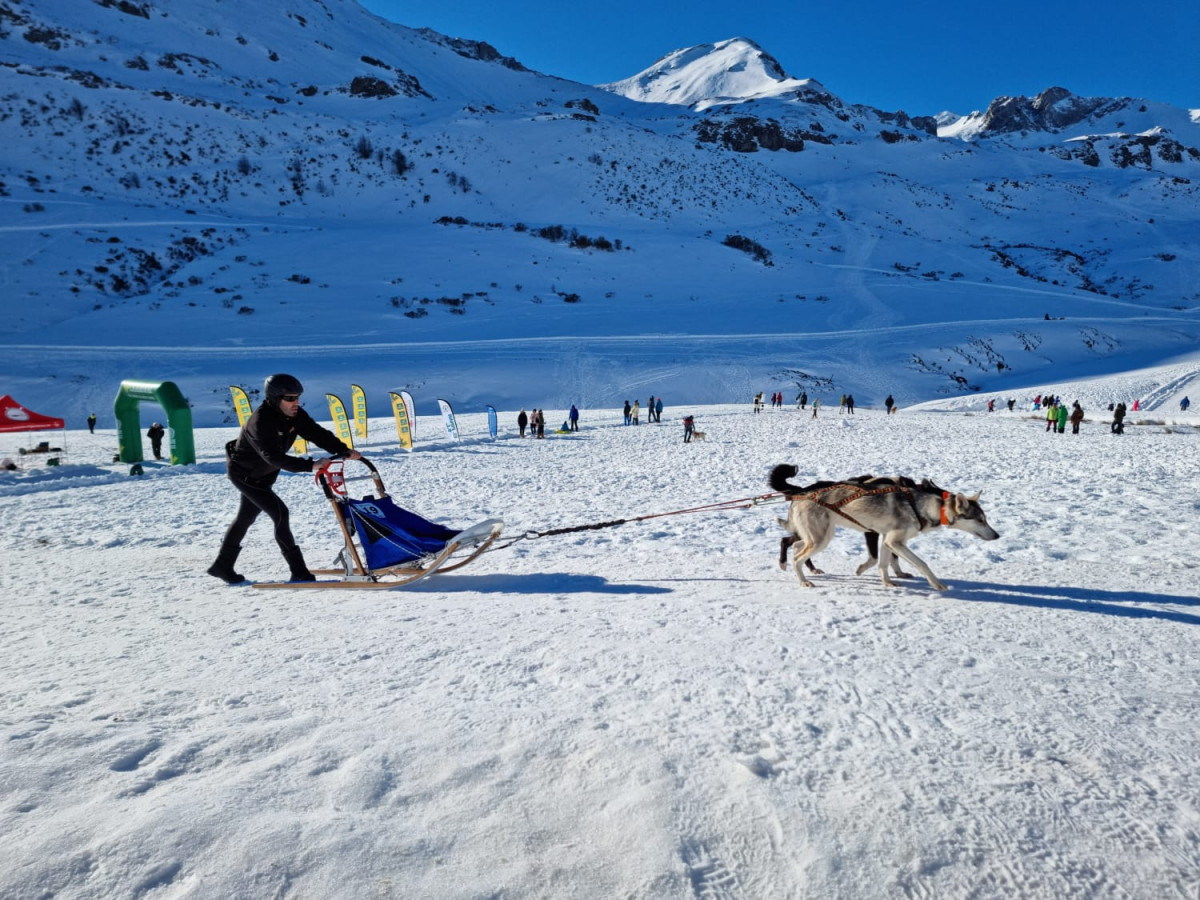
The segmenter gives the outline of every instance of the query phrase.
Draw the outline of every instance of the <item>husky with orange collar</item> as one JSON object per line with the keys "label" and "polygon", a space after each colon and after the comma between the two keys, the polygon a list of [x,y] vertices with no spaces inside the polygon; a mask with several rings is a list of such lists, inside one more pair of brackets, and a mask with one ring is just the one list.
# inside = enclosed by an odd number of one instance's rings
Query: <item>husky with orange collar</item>
{"label": "husky with orange collar", "polygon": [[[906,478],[873,478],[869,476],[841,481],[818,482],[807,486],[794,485],[788,479],[798,473],[796,467],[781,463],[772,470],[770,482],[773,489],[787,495],[791,501],[787,519],[777,520],[789,533],[789,538],[784,538],[781,556],[786,556],[787,545],[798,542],[802,545],[793,555],[793,564],[797,578],[803,586],[812,587],[801,568],[810,558],[828,546],[838,525],[869,534],[878,534],[880,541],[878,564],[884,586],[895,586],[887,573],[896,556],[914,565],[936,591],[948,587],[934,575],[925,562],[907,547],[907,542],[923,532],[944,526],[967,532],[985,540],[995,540],[1000,536],[988,523],[977,494],[970,496],[944,491],[928,481],[918,483]],[[873,559],[858,568],[859,575],[872,565]]]}

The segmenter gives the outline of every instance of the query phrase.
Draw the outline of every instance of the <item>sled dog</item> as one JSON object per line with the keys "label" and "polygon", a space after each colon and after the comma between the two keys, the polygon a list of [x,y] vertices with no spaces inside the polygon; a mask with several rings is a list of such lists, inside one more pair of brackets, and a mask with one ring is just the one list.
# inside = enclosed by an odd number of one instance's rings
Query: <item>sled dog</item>
{"label": "sled dog", "polygon": [[695,441],[706,441],[706,432],[693,430],[691,437]]}
{"label": "sled dog", "polygon": [[[964,531],[984,540],[995,540],[1000,536],[987,522],[977,494],[971,496],[942,490],[927,480],[919,483],[907,478],[831,481],[801,487],[788,481],[798,470],[793,466],[782,464],[772,470],[770,482],[774,489],[789,495],[791,499],[787,519],[778,520],[796,542],[802,542],[801,548],[792,554],[795,573],[802,586],[813,586],[803,573],[803,563],[829,545],[837,525],[880,536],[878,564],[884,586],[895,586],[887,571],[895,555],[916,567],[934,590],[945,590],[947,586],[936,577],[925,562],[907,547],[907,542],[924,531],[943,526]],[[873,562],[869,560],[857,570],[862,573]],[[782,555],[786,555],[786,547],[781,546]]]}
{"label": "sled dog", "polygon": [[[772,488],[780,493],[793,494],[798,490],[817,489],[831,485],[836,482],[819,482],[806,488],[799,488],[786,480],[798,471],[794,466],[779,465],[772,471],[770,481]],[[869,558],[857,567],[855,575],[860,575],[876,565],[879,557],[879,534],[873,531],[867,531],[863,534]],[[902,476],[881,476],[863,475],[845,480],[851,483],[869,485],[894,484],[914,487],[916,482]],[[780,569],[786,572],[788,564],[787,556],[789,548],[803,538],[790,533],[781,540],[779,563]],[[908,579],[915,576],[902,570],[898,556],[892,554],[891,565],[896,577]],[[803,564],[814,574],[824,574],[808,557]],[[787,520],[777,519],[778,524],[787,529]],[[924,482],[935,490],[942,490],[928,482]]]}

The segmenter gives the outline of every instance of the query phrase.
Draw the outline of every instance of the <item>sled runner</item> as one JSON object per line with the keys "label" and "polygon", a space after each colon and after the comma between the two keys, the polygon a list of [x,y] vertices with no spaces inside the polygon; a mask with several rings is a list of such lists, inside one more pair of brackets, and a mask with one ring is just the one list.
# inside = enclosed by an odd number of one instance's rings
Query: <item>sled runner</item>
{"label": "sled runner", "polygon": [[[343,460],[335,460],[316,477],[335,513],[344,545],[337,558],[338,568],[311,569],[318,581],[255,583],[256,588],[334,588],[385,589],[411,584],[435,573],[452,571],[466,565],[486,550],[501,533],[503,522],[498,519],[489,519],[464,530],[454,530],[430,521],[395,504],[388,495],[376,467],[365,458],[359,458],[370,474],[354,480],[372,480],[375,492],[354,500],[347,491]],[[329,575],[339,576],[334,580],[319,578]]]}

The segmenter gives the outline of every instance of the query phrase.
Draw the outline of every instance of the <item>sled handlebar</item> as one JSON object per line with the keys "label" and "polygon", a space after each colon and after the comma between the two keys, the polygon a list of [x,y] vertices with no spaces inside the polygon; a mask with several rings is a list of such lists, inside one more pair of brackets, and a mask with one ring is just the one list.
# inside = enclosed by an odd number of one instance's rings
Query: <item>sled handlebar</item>
{"label": "sled handlebar", "polygon": [[387,497],[387,492],[375,465],[365,457],[361,456],[356,460],[351,460],[346,456],[336,455],[328,458],[331,462],[321,470],[315,474],[315,480],[322,489],[328,499],[343,498],[347,496],[346,483],[347,479],[344,474],[344,466],[346,462],[352,461],[361,463],[366,466],[369,471],[369,475],[364,477],[370,478],[374,483],[377,498]]}

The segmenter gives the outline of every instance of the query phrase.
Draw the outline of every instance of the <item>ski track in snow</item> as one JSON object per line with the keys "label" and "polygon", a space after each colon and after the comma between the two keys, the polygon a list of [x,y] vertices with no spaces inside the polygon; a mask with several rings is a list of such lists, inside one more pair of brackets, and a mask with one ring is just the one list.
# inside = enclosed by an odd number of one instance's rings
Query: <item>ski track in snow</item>
{"label": "ski track in snow", "polygon": [[[579,436],[519,440],[505,411],[500,441],[488,441],[482,415],[459,416],[463,443],[450,443],[436,418],[418,416],[414,453],[396,450],[390,421],[376,418],[364,448],[399,501],[453,524],[502,515],[508,536],[764,495],[771,464],[797,463],[800,481],[873,472],[928,476],[953,490],[979,490],[998,542],[941,529],[912,544],[951,589],[938,595],[918,580],[889,591],[874,572],[855,578],[862,537],[840,529],[807,591],[775,566],[782,505],[656,518],[601,530],[522,540],[403,592],[296,594],[224,587],[204,574],[235,505],[219,459],[232,428],[197,430],[198,466],[147,466],[142,479],[104,462],[113,433],[71,433],[72,465],[0,481],[4,578],[0,785],[0,894],[7,896],[612,896],[698,898],[819,897],[1195,897],[1200,889],[1200,752],[1197,748],[1200,602],[1194,546],[1196,426],[1132,425],[1123,439],[1091,419],[1081,435],[1048,435],[1031,413],[859,412],[750,411],[748,405],[694,409],[708,441],[683,446],[676,409],[658,426],[621,427],[614,413],[586,412]],[[310,564],[319,566],[338,549],[333,515],[306,475],[279,481]],[[238,568],[253,579],[279,578],[284,568],[263,522],[253,528]]]}

